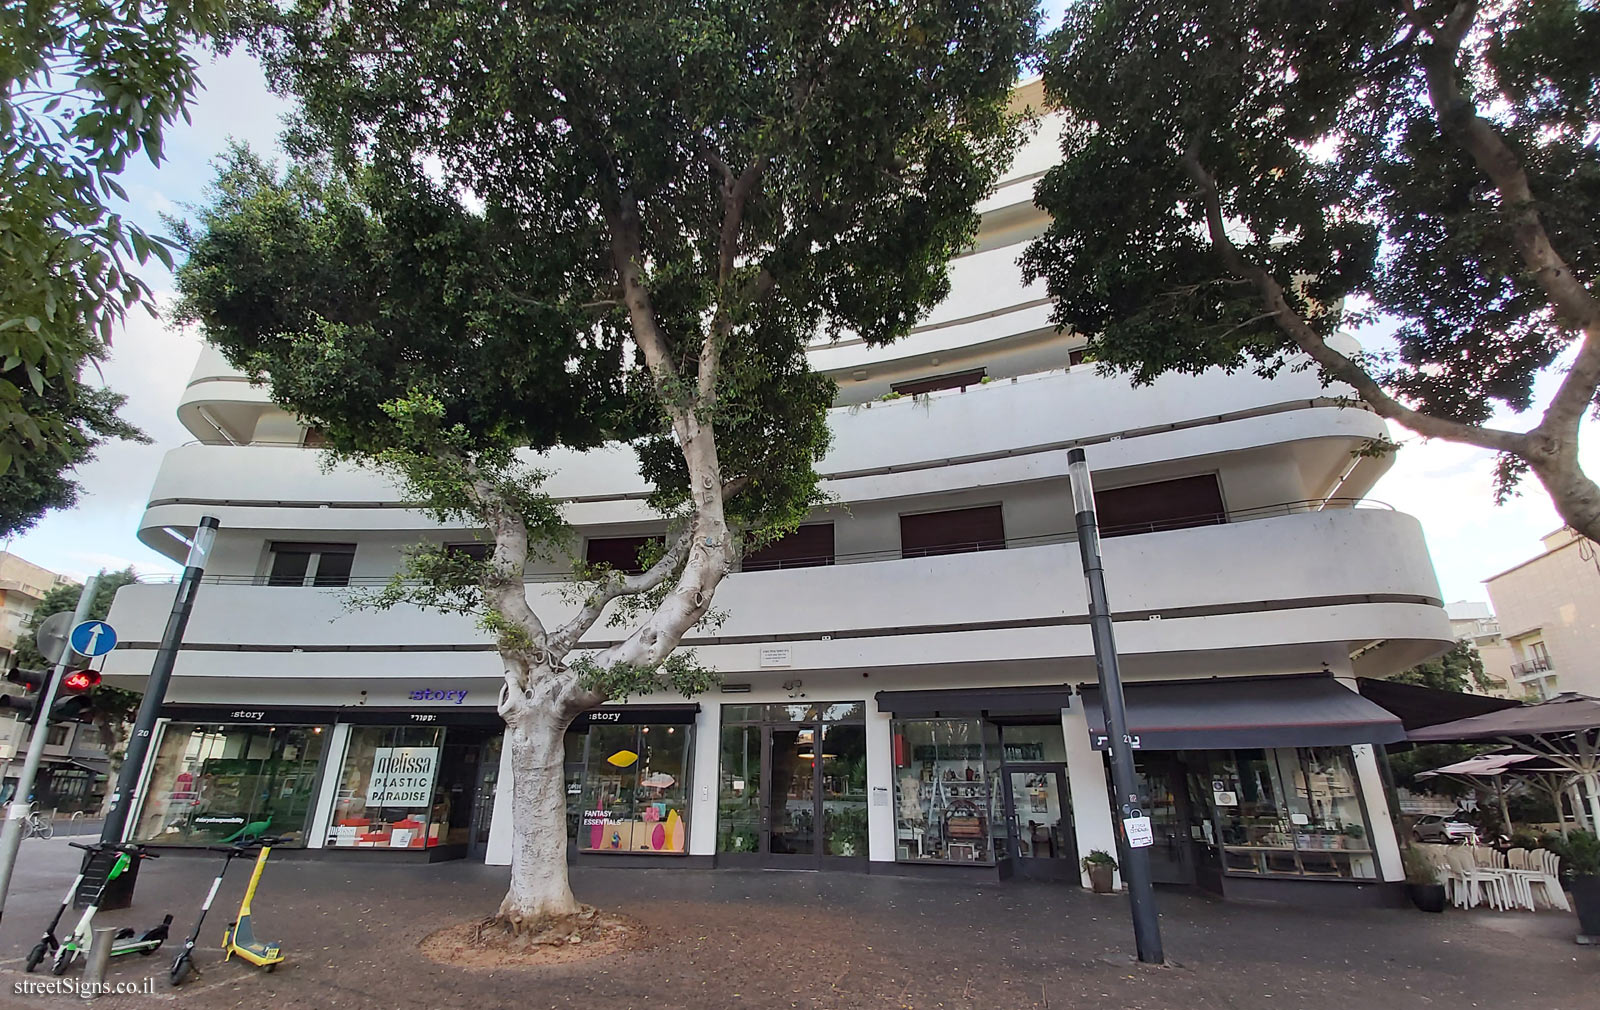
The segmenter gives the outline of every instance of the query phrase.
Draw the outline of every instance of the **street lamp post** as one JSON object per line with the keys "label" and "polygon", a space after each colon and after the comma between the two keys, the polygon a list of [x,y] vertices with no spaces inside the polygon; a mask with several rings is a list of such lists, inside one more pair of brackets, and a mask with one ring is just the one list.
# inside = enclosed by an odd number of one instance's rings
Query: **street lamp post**
{"label": "street lamp post", "polygon": [[203,516],[198,523],[183,572],[178,583],[173,606],[159,646],[123,759],[108,813],[103,824],[101,842],[110,845],[121,844],[133,797],[147,754],[192,609],[195,595],[220,523],[215,517]]}
{"label": "street lamp post", "polygon": [[1128,888],[1138,960],[1145,963],[1162,964],[1164,957],[1148,857],[1149,821],[1143,811],[1133,759],[1134,740],[1128,732],[1125,703],[1102,564],[1099,532],[1090,472],[1084,449],[1075,447],[1068,452],[1068,467],[1081,560],[1086,580],[1090,621],[1101,700],[1104,712],[1115,799],[1123,845],[1122,875]]}

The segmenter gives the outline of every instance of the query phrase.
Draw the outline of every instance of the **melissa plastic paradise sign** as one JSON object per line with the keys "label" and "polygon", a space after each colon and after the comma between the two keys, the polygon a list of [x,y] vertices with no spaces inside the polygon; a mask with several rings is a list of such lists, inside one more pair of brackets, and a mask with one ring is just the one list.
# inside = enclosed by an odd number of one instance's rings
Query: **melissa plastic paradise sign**
{"label": "melissa plastic paradise sign", "polygon": [[69,637],[69,643],[74,651],[85,657],[96,657],[111,652],[117,642],[117,635],[110,625],[102,621],[85,621],[72,628]]}
{"label": "melissa plastic paradise sign", "polygon": [[1125,818],[1123,822],[1130,847],[1135,848],[1149,847],[1153,845],[1153,828],[1151,819],[1146,816],[1141,815]]}
{"label": "melissa plastic paradise sign", "polygon": [[366,799],[367,806],[413,808],[427,806],[431,801],[431,792],[438,759],[439,749],[435,747],[384,747],[376,749]]}

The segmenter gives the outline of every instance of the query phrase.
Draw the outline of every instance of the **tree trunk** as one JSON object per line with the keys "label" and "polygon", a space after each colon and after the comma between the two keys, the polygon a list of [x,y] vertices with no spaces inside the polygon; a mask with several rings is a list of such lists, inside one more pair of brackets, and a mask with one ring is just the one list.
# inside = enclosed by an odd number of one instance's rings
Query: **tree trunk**
{"label": "tree trunk", "polygon": [[1545,488],[1564,523],[1580,534],[1600,544],[1600,487],[1583,472],[1577,456],[1576,431],[1571,439],[1553,440],[1539,451],[1527,454],[1531,469]]}
{"label": "tree trunk", "polygon": [[500,921],[517,931],[537,928],[545,919],[576,914],[581,908],[571,891],[568,877],[564,767],[564,737],[567,721],[551,709],[525,705],[508,715],[505,741],[510,750],[513,832],[510,886],[497,914]]}

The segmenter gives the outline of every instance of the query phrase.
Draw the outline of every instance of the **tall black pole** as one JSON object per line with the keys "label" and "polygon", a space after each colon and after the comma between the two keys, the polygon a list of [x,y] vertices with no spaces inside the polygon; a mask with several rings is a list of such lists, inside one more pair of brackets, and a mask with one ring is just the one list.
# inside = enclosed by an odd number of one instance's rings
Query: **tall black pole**
{"label": "tall black pole", "polygon": [[1101,700],[1104,711],[1115,795],[1113,807],[1120,814],[1116,828],[1123,843],[1122,875],[1128,888],[1138,960],[1145,963],[1162,964],[1164,959],[1148,855],[1148,841],[1136,846],[1127,836],[1126,826],[1131,819],[1145,817],[1133,760],[1133,741],[1128,732],[1124,695],[1119,670],[1111,616],[1105,587],[1100,542],[1091,476],[1083,448],[1069,449],[1068,464],[1080,553],[1086,580],[1090,621]]}
{"label": "tall black pole", "polygon": [[193,605],[194,598],[220,522],[215,517],[205,516],[200,519],[177,589],[172,609],[157,653],[119,773],[109,812],[104,821],[101,837],[102,844],[120,844],[131,809],[131,804],[148,752],[154,727],[160,713]]}

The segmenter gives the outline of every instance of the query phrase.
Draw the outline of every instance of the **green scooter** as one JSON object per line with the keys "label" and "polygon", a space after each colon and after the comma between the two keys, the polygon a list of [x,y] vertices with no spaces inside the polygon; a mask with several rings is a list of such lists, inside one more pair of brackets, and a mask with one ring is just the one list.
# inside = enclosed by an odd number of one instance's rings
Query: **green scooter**
{"label": "green scooter", "polygon": [[[93,922],[104,888],[128,871],[134,859],[151,859],[159,857],[134,844],[125,844],[112,847],[117,855],[107,875],[106,881],[80,919],[71,936],[64,941],[57,950],[51,965],[52,975],[63,975],[80,956],[86,959],[92,944]],[[154,953],[168,937],[173,916],[167,913],[161,923],[139,936],[132,927],[123,927],[114,937],[110,955],[114,957],[137,953],[146,956]]]}

